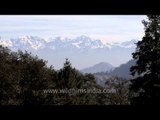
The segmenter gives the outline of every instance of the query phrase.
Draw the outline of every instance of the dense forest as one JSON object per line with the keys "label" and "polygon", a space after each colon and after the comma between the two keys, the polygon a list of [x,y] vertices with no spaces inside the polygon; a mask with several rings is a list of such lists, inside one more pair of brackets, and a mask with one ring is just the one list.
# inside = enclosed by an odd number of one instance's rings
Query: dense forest
{"label": "dense forest", "polygon": [[[32,55],[32,53],[24,52],[20,51],[14,52],[6,47],[0,46],[0,105],[139,105],[154,104],[158,104],[160,100],[160,15],[148,15],[148,21],[143,21],[145,28],[145,34],[141,41],[137,42],[137,47],[135,53],[133,53],[133,57],[136,61],[136,65],[131,67],[131,72],[135,79],[127,80],[117,77],[112,77],[104,84],[106,84],[105,88],[97,84],[95,79],[92,74],[83,74],[72,66],[71,62],[66,58],[63,67],[59,70],[55,70],[53,66],[47,66],[47,61],[41,59],[37,56]],[[61,90],[63,89],[86,90],[88,89],[104,91],[105,89],[105,92],[98,93],[94,91],[89,93],[84,92],[78,93],[58,93],[48,92],[45,90]]]}
{"label": "dense forest", "polygon": [[91,74],[86,74],[84,75],[74,68],[72,66],[69,60],[67,58],[62,69],[57,71],[51,66],[47,67],[46,63],[48,63],[42,59],[40,59],[36,56],[34,56],[30,53],[20,51],[16,52],[13,52],[7,48],[0,46],[0,60],[1,58],[0,66],[0,86],[1,90],[0,96],[1,94],[0,104],[3,105],[63,105],[67,104],[74,105],[97,105],[120,104],[128,104],[128,88],[124,88],[123,86],[126,85],[124,80],[119,79],[117,83],[112,82],[118,78],[112,78],[111,82],[107,83],[109,87],[104,89],[110,90],[109,86],[110,87],[115,88],[116,91],[105,93],[83,93],[71,94],[65,93],[61,94],[49,93],[44,92],[44,90],[59,89],[69,89],[74,88],[75,90],[80,89],[92,89],[103,90],[103,88],[97,84],[93,75]]}

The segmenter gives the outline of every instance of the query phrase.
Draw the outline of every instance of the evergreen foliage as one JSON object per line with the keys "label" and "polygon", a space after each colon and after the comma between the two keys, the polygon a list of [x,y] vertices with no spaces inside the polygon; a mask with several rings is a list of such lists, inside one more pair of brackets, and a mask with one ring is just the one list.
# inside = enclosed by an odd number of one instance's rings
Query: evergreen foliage
{"label": "evergreen foliage", "polygon": [[[72,67],[70,62],[67,58],[62,69],[58,70],[54,70],[53,66],[48,67],[47,62],[42,59],[38,58],[38,56],[34,56],[26,51],[24,52],[21,51],[13,52],[9,49],[5,47],[0,46],[0,105],[113,105],[126,104],[126,102],[122,102],[126,98],[119,99],[114,97],[121,95],[117,92],[113,94],[107,93],[103,93],[104,88],[96,83],[95,77],[91,74],[83,74],[76,69]],[[51,90],[71,90],[67,93],[56,93]],[[113,86],[113,84],[108,84],[108,86]],[[125,87],[123,84],[119,87]],[[116,86],[117,90],[119,86]],[[45,90],[49,90],[46,93]],[[114,102],[116,98],[116,102]],[[87,91],[90,90],[90,92]]]}
{"label": "evergreen foliage", "polygon": [[136,51],[133,54],[133,58],[137,61],[135,66],[133,66],[131,67],[131,71],[133,76],[137,75],[139,76],[132,80],[131,91],[135,92],[135,94],[131,99],[131,103],[135,105],[155,105],[160,104],[160,59],[160,15],[147,15],[148,19],[146,22],[144,19],[143,23],[145,28],[145,34],[141,41],[138,42],[137,45]]}

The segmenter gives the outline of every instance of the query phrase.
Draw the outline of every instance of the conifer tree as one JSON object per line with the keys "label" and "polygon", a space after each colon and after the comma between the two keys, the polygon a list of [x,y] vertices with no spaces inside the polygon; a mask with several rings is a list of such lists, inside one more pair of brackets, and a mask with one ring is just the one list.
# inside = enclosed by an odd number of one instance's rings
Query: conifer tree
{"label": "conifer tree", "polygon": [[135,92],[135,94],[131,99],[131,103],[136,105],[137,104],[144,105],[148,104],[146,105],[160,104],[160,15],[148,15],[148,20],[146,21],[145,19],[143,22],[145,29],[145,34],[141,41],[138,41],[136,50],[133,54],[133,57],[136,61],[136,65],[131,67],[131,72],[133,76],[136,75],[138,75],[139,76],[132,80],[131,91]]}

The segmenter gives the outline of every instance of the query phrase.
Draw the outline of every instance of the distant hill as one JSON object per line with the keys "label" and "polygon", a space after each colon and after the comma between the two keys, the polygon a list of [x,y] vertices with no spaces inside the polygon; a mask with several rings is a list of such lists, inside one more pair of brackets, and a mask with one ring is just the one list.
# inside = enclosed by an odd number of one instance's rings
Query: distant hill
{"label": "distant hill", "polygon": [[91,73],[104,72],[108,72],[114,69],[114,68],[111,64],[104,62],[100,62],[102,63],[99,63],[95,65],[81,70],[81,72],[86,73]]}
{"label": "distant hill", "polygon": [[127,62],[128,63],[123,64],[118,67],[114,68],[112,71],[108,72],[100,72],[94,73],[94,75],[96,79],[96,81],[99,85],[104,86],[105,86],[105,83],[110,77],[115,76],[127,79],[129,79],[133,76],[130,75],[130,67],[134,65],[135,64],[135,60],[131,60]]}
{"label": "distant hill", "polygon": [[128,63],[123,64],[118,67],[116,67],[112,72],[111,70],[110,75],[115,76],[121,77],[124,78],[131,78],[132,76],[130,74],[130,67],[134,65],[135,64],[135,60],[131,60],[127,62]]}

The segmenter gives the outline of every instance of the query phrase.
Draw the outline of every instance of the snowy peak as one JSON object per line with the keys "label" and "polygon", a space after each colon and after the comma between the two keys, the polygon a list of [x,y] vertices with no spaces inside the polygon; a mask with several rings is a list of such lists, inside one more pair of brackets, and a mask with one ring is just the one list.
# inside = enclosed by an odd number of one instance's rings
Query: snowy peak
{"label": "snowy peak", "polygon": [[103,48],[107,47],[99,40],[94,40],[86,36],[81,36],[77,37],[73,39],[67,38],[57,37],[53,39],[49,42],[47,43],[47,47],[52,48],[63,48],[74,49],[72,48],[77,49],[92,49]]}
{"label": "snowy peak", "polygon": [[[131,55],[135,50],[135,40],[118,43],[105,43],[98,39],[94,39],[86,36],[81,36],[73,38],[62,37],[48,38],[48,40],[37,36],[20,36],[20,37],[8,39],[9,40],[3,39],[1,37],[0,44],[0,45],[8,47],[12,50],[15,51],[20,50],[24,51],[25,50],[29,52],[33,53],[43,58],[48,60],[48,64],[50,65],[54,65],[57,69],[61,68],[60,63],[63,63],[62,59],[63,60],[67,57],[71,60],[74,66],[79,69],[85,68],[89,65],[95,65],[97,62],[106,61],[118,67],[119,63],[123,63],[127,60],[131,59],[132,55]],[[112,67],[103,63],[99,63],[97,68],[94,66],[90,67],[93,71],[90,72],[100,72],[104,70],[105,71]],[[105,67],[106,66],[108,66],[108,68]]]}
{"label": "snowy peak", "polygon": [[135,48],[137,46],[134,44],[138,42],[138,40],[133,40],[135,39],[132,40],[119,43],[115,42],[114,41],[113,46],[116,46],[124,48]]}
{"label": "snowy peak", "polygon": [[91,38],[87,36],[83,35],[81,36],[79,36],[74,39],[84,41],[86,42],[91,40]]}
{"label": "snowy peak", "polygon": [[[80,48],[87,48],[94,49],[99,48],[103,48],[106,46],[99,40],[94,40],[88,37],[83,37],[85,36],[78,38],[74,40],[74,45],[78,46]],[[80,39],[81,38],[83,39]]]}
{"label": "snowy peak", "polygon": [[120,43],[111,43],[113,44],[107,43],[103,43],[102,41],[97,39],[93,39],[87,36],[83,35],[72,39],[70,38],[62,37],[58,37],[47,39],[49,40],[45,39],[35,36],[20,36],[20,37],[8,40],[0,40],[0,45],[6,46],[8,47],[12,47],[15,49],[24,49],[28,50],[29,49],[37,50],[41,49],[45,49],[45,48],[53,50],[62,49],[72,50],[75,49],[87,50],[100,49],[113,49],[118,47],[123,48],[135,48],[135,46],[137,45],[133,44],[137,42],[137,40],[133,40]]}
{"label": "snowy peak", "polygon": [[11,40],[0,40],[0,45],[4,46],[5,47],[12,47],[12,45],[13,45]]}
{"label": "snowy peak", "polygon": [[46,42],[45,40],[39,37],[35,36],[19,36],[21,37],[10,39],[11,43],[12,42],[14,50],[15,49],[28,49],[26,50],[30,49],[34,49],[37,50],[43,48],[45,46]]}

